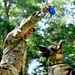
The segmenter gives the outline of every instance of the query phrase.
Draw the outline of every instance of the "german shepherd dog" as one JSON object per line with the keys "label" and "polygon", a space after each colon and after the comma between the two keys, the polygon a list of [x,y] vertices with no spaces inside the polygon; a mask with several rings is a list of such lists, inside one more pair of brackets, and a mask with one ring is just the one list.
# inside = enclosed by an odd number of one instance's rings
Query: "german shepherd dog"
{"label": "german shepherd dog", "polygon": [[47,47],[43,46],[40,46],[39,48],[41,52],[40,54],[41,56],[46,58],[48,63],[50,64],[50,68],[48,70],[48,75],[75,75],[75,72],[69,65],[65,64],[64,54],[63,56],[62,52],[62,40],[60,41],[59,42],[56,46],[52,45]]}

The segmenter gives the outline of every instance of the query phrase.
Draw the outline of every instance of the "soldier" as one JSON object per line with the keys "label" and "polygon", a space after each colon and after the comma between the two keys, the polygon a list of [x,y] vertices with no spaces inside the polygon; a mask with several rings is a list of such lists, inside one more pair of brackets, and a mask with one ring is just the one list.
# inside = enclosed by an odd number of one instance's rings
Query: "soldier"
{"label": "soldier", "polygon": [[39,20],[40,22],[40,20],[44,15],[48,13],[51,6],[47,6],[42,9],[40,10],[42,11],[36,11],[36,12],[31,15],[33,16],[31,16],[25,20],[21,22],[21,24],[16,28],[9,33],[4,41],[3,48],[3,54],[2,59],[0,65],[0,75],[22,75],[23,71],[24,73],[25,63],[26,55],[26,51],[25,47],[26,49],[26,44],[25,40],[29,38],[35,30],[33,27]]}

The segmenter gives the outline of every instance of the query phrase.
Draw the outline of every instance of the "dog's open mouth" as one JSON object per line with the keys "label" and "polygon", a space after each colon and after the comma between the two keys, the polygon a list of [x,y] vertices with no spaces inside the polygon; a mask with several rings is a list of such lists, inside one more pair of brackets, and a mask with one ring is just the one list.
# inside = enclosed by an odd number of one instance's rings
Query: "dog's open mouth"
{"label": "dog's open mouth", "polygon": [[41,50],[40,55],[42,57],[43,57],[47,54],[46,51],[44,51],[42,52]]}
{"label": "dog's open mouth", "polygon": [[46,47],[40,46],[39,45],[40,52],[40,56],[43,57],[48,57],[49,53],[49,51]]}

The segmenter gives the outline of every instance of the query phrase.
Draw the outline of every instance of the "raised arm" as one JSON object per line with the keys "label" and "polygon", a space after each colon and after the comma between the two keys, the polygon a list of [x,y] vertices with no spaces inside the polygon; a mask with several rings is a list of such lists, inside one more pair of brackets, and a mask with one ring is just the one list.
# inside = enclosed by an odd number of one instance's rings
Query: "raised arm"
{"label": "raised arm", "polygon": [[5,49],[6,48],[9,46],[11,47],[11,50],[15,45],[16,47],[16,45],[24,34],[33,26],[47,13],[49,12],[49,10],[50,6],[48,6],[44,7],[41,11],[38,11],[32,14],[33,15],[28,18],[26,19],[28,20],[26,20],[22,22],[21,22],[20,26],[11,31],[7,36],[4,42],[3,48]]}

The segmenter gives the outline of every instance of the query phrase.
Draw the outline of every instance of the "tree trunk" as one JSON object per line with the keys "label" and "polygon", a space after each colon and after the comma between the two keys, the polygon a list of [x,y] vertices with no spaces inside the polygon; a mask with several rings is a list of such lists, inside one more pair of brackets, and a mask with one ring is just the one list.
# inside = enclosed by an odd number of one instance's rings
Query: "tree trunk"
{"label": "tree trunk", "polygon": [[12,4],[12,0],[4,0],[4,4],[5,16],[4,15],[5,21],[8,23],[6,24],[5,24],[4,28],[5,26],[4,31],[5,29],[4,34],[3,37],[4,35],[3,41],[8,33],[7,26],[7,25],[9,22],[9,14],[8,14],[11,6]]}

